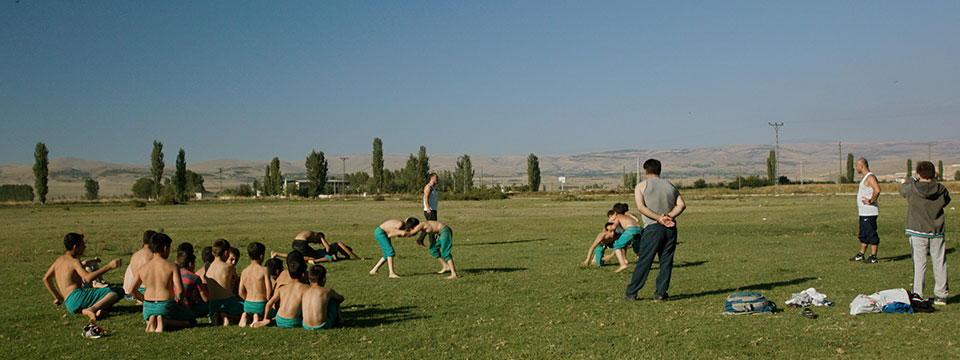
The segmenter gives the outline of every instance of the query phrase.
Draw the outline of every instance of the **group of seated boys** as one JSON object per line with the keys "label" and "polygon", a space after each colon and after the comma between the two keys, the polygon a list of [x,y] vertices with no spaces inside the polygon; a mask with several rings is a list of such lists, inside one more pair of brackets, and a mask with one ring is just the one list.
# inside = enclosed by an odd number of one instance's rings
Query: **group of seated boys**
{"label": "group of seated boys", "polygon": [[315,265],[308,269],[308,261],[296,250],[286,254],[286,270],[281,259],[272,257],[264,262],[265,246],[257,241],[247,247],[251,262],[238,276],[235,266],[241,252],[223,239],[216,240],[213,245],[202,250],[203,268],[196,270],[194,248],[191,243],[181,243],[177,248],[176,264],[167,260],[171,253],[172,239],[162,232],[146,231],[143,236],[142,247],[133,254],[126,272],[123,287],[84,288],[82,284],[94,282],[106,272],[121,267],[121,259],[114,259],[101,268],[93,270],[80,261],[86,247],[83,234],[69,233],[64,238],[65,253],[57,258],[43,277],[42,282],[54,298],[54,305],[64,304],[70,313],[83,313],[92,323],[125,295],[143,304],[143,318],[146,323],[146,332],[162,332],[168,328],[180,328],[194,326],[198,317],[208,317],[213,324],[226,326],[236,322],[239,326],[264,327],[273,323],[282,328],[326,329],[342,324],[339,307],[344,297],[325,286],[327,270],[321,265]]}

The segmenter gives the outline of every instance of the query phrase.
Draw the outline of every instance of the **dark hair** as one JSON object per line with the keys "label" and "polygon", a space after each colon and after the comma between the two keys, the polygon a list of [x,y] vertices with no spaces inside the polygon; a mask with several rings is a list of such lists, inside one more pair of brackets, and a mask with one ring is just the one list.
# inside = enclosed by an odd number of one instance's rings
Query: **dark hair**
{"label": "dark hair", "polygon": [[142,240],[142,244],[145,245],[149,245],[150,241],[154,234],[158,233],[157,232],[152,230],[146,230],[143,234]]}
{"label": "dark hair", "polygon": [[857,160],[863,163],[864,167],[869,168],[869,164],[866,158],[862,157]]}
{"label": "dark hair", "polygon": [[614,224],[612,222],[608,222],[603,226],[603,230],[607,230],[607,226],[608,227],[612,225]]}
{"label": "dark hair", "polygon": [[205,263],[210,263],[214,261],[214,259],[213,250],[211,246],[207,246],[202,249],[201,254],[201,260]]}
{"label": "dark hair", "polygon": [[283,263],[280,259],[276,258],[271,258],[266,260],[264,265],[267,269],[268,274],[271,276],[276,276],[280,274],[283,270]]}
{"label": "dark hair", "polygon": [[184,242],[179,244],[177,252],[178,252],[178,258],[180,253],[188,253],[193,254],[194,252],[194,248],[192,244],[188,242]]}
{"label": "dark hair", "polygon": [[613,207],[613,211],[618,214],[625,214],[629,209],[628,205],[625,203],[615,203]]}
{"label": "dark hair", "polygon": [[169,248],[173,240],[167,235],[163,233],[157,233],[150,239],[149,248],[152,253],[158,253],[162,252],[164,248]]}
{"label": "dark hair", "polygon": [[240,250],[234,247],[230,247],[228,250],[230,255],[232,255],[238,259],[240,258]]}
{"label": "dark hair", "polygon": [[437,173],[435,172],[428,174],[428,179],[435,177],[439,180],[439,177]]}
{"label": "dark hair", "polygon": [[222,260],[220,261],[226,261],[227,258],[226,253],[230,248],[230,244],[227,240],[223,239],[219,239],[214,242],[212,249],[213,256]]}
{"label": "dark hair", "polygon": [[317,231],[315,233],[314,231],[315,238],[325,239],[325,237],[324,233]]}
{"label": "dark hair", "polygon": [[301,280],[299,281],[303,282],[303,276],[307,268],[307,266],[301,255],[296,257],[290,255],[294,254],[292,253],[288,254],[287,261],[287,268],[288,273],[292,279]]}
{"label": "dark hair", "polygon": [[611,209],[607,211],[607,216],[609,217],[613,215],[614,213],[615,215],[615,211]]}
{"label": "dark hair", "polygon": [[186,269],[190,263],[195,263],[196,257],[192,252],[179,252],[177,258],[177,264],[181,269]]}
{"label": "dark hair", "polygon": [[65,235],[63,242],[66,250],[71,250],[75,247],[83,243],[84,235],[76,233],[69,233]]}
{"label": "dark hair", "polygon": [[261,260],[264,255],[265,251],[265,247],[262,243],[258,242],[253,242],[247,247],[249,257],[253,260]]}
{"label": "dark hair", "polygon": [[916,167],[916,171],[917,175],[925,179],[934,179],[936,175],[936,171],[934,166],[932,162],[928,161],[920,161]]}
{"label": "dark hair", "polygon": [[661,171],[661,164],[659,160],[653,159],[647,159],[643,164],[643,168],[646,174],[655,175],[660,175]]}
{"label": "dark hair", "polygon": [[286,261],[287,268],[288,272],[291,264],[291,263],[298,262],[303,263],[304,259],[302,253],[299,252],[295,250],[287,254]]}
{"label": "dark hair", "polygon": [[414,217],[410,217],[405,220],[403,224],[401,225],[400,230],[408,230],[412,229],[418,225],[420,223],[418,219]]}
{"label": "dark hair", "polygon": [[310,283],[318,283],[325,278],[326,274],[326,268],[321,265],[315,265],[310,268],[309,272],[308,277]]}

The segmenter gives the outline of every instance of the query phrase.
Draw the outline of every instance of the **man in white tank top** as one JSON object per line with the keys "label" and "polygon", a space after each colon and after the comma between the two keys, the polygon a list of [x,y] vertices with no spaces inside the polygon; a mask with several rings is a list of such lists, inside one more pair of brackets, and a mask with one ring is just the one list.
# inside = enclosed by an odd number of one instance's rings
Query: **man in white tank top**
{"label": "man in white tank top", "polygon": [[[857,172],[863,176],[859,184],[858,193],[856,198],[858,207],[860,251],[854,257],[849,260],[853,261],[864,261],[868,263],[877,263],[877,252],[879,241],[877,230],[878,206],[877,202],[880,192],[880,188],[876,176],[870,172],[867,160],[861,157],[856,162],[855,167]],[[867,245],[870,245],[871,255],[865,260],[864,258]]]}

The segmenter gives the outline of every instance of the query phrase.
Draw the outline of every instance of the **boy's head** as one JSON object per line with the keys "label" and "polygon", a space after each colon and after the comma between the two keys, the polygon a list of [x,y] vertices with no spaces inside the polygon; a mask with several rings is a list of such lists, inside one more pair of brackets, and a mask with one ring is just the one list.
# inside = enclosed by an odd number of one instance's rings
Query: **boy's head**
{"label": "boy's head", "polygon": [[326,269],[321,265],[315,265],[310,268],[308,276],[310,284],[317,284],[323,286],[325,282]]}
{"label": "boy's head", "polygon": [[228,251],[228,256],[226,262],[230,264],[231,265],[236,265],[238,261],[240,256],[240,250],[234,247],[230,247]]}
{"label": "boy's head", "polygon": [[172,239],[164,233],[156,233],[150,240],[149,248],[152,253],[160,254],[165,258],[169,256],[169,248],[172,243]]}
{"label": "boy's head", "polygon": [[410,217],[405,220],[400,229],[401,230],[408,230],[412,229],[418,225],[420,223],[418,219],[414,217]]}
{"label": "boy's head", "polygon": [[644,162],[643,167],[644,171],[646,175],[655,175],[659,176],[661,172],[661,164],[659,160],[653,159],[649,159]]}
{"label": "boy's head", "polygon": [[322,243],[322,240],[325,240],[325,236],[324,233],[318,231],[316,232],[311,232],[311,234],[308,238],[308,242],[315,243]]}
{"label": "boy's head", "polygon": [[266,260],[264,264],[266,268],[268,273],[270,277],[276,278],[283,270],[283,263],[280,259],[276,258],[271,258]]}
{"label": "boy's head", "polygon": [[143,233],[142,241],[142,245],[148,246],[152,237],[158,232],[152,230],[148,230]]}
{"label": "boy's head", "polygon": [[229,250],[231,247],[230,243],[224,239],[219,239],[214,242],[212,249],[213,257],[218,258],[222,261],[226,261],[227,259]]}
{"label": "boy's head", "polygon": [[196,256],[191,252],[179,252],[177,258],[177,262],[178,266],[182,269],[186,269],[192,272],[195,268],[195,264]]}
{"label": "boy's head", "polygon": [[208,264],[213,262],[214,260],[213,249],[211,246],[207,246],[202,249],[201,254],[201,259],[203,262]]}
{"label": "boy's head", "polygon": [[615,213],[615,211],[611,209],[607,211],[607,216],[610,217],[614,215]]}
{"label": "boy's head", "polygon": [[258,242],[252,242],[248,247],[248,255],[252,261],[262,262],[265,251],[265,247],[262,243]]}
{"label": "boy's head", "polygon": [[194,252],[194,248],[192,244],[187,242],[183,242],[178,245],[178,255],[181,253],[188,253],[193,254]]}
{"label": "boy's head", "polygon": [[617,203],[613,206],[613,210],[616,214],[620,214],[620,215],[624,214],[629,211],[629,206],[625,203]]}
{"label": "boy's head", "polygon": [[606,231],[610,231],[615,230],[611,228],[615,224],[611,222],[606,222],[603,228]]}
{"label": "boy's head", "polygon": [[85,249],[84,235],[76,233],[67,233],[64,238],[64,245],[67,251],[73,251],[75,255],[79,256],[82,255]]}
{"label": "boy's head", "polygon": [[916,167],[916,172],[918,176],[922,179],[927,180],[933,180],[936,175],[936,171],[934,166],[932,162],[928,161],[920,161]]}
{"label": "boy's head", "polygon": [[439,178],[437,173],[430,173],[428,177],[428,182],[431,182],[435,184],[438,183]]}
{"label": "boy's head", "polygon": [[307,266],[303,259],[302,255],[298,256],[293,256],[293,253],[299,254],[299,252],[291,252],[287,258],[287,269],[288,273],[292,279],[298,280],[302,282],[304,281],[304,276]]}

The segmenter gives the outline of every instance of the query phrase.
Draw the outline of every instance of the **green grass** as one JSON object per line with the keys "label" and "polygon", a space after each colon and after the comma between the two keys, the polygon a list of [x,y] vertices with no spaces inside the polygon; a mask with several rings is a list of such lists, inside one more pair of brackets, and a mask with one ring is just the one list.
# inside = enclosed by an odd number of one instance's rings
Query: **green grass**
{"label": "green grass", "polygon": [[[688,211],[679,218],[679,240],[669,302],[651,302],[656,265],[638,303],[620,300],[631,272],[613,274],[615,266],[579,267],[611,204],[629,197],[612,197],[597,201],[558,201],[553,198],[493,201],[447,202],[441,203],[440,220],[454,229],[454,258],[462,279],[450,281],[434,273],[440,265],[410,238],[395,241],[399,281],[366,274],[380,254],[371,231],[384,219],[422,215],[417,201],[291,201],[207,202],[178,206],[135,208],[128,204],[73,205],[0,208],[0,269],[8,278],[0,290],[0,350],[12,358],[155,358],[263,356],[271,358],[591,358],[831,358],[954,357],[960,355],[960,306],[952,304],[932,314],[850,316],[848,304],[855,295],[911,285],[912,264],[903,226],[905,202],[897,196],[883,196],[879,229],[881,237],[880,264],[868,265],[846,261],[857,251],[857,221],[853,196],[797,196],[688,199]],[[328,264],[328,285],[344,295],[345,328],[316,332],[302,330],[218,328],[205,325],[164,334],[144,334],[139,307],[122,300],[110,316],[99,321],[111,336],[92,341],[79,336],[86,319],[55,306],[39,279],[62,250],[62,235],[72,231],[86,233],[89,255],[128,260],[143,230],[162,228],[175,240],[205,247],[222,236],[241,249],[254,240],[265,243],[268,250],[287,251],[296,232],[307,229],[324,231],[332,241],[343,241],[369,260]],[[767,316],[721,316],[726,295],[739,290],[755,290],[780,303],[807,287],[816,287],[838,306],[814,309],[821,317],[813,321],[800,316],[795,308]],[[948,210],[948,236],[957,232],[956,211]],[[948,263],[956,264],[954,239],[948,239]],[[107,273],[108,282],[121,282],[122,270]],[[243,255],[241,267],[250,261]]]}

